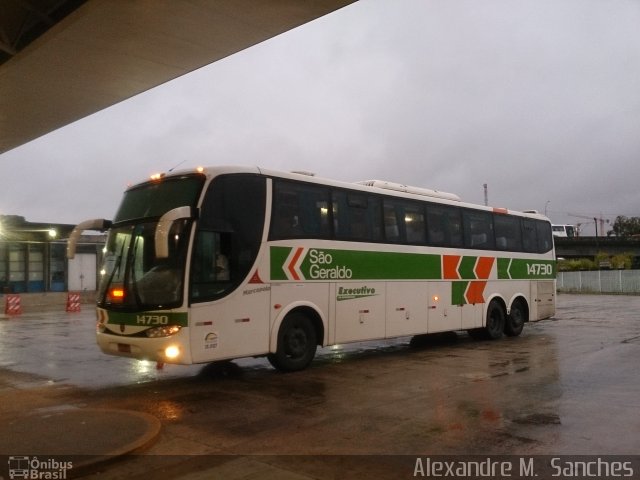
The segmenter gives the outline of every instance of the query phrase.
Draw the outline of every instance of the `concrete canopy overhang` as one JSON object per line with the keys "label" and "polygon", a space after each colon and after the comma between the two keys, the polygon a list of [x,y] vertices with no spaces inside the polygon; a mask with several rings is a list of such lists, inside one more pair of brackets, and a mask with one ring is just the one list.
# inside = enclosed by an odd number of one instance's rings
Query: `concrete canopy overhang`
{"label": "concrete canopy overhang", "polygon": [[[79,2],[73,11],[59,21],[47,13],[70,0],[3,0],[5,12],[0,11],[0,48],[11,57],[0,65],[0,154],[70,123],[149,89],[294,28],[356,1],[347,0],[90,0]],[[29,20],[34,19],[48,24],[47,30],[20,51],[14,50],[11,39]]]}

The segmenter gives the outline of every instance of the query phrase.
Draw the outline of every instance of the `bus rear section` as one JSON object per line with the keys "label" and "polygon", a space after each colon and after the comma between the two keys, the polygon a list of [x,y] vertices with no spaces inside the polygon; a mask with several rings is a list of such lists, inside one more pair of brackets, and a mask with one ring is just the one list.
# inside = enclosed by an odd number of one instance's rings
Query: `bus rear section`
{"label": "bus rear section", "polygon": [[326,343],[335,344],[457,330],[470,330],[475,337],[498,338],[504,335],[519,336],[525,323],[551,317],[555,311],[555,262],[549,259],[496,257],[493,252],[467,251],[465,255],[409,252],[398,251],[398,247],[368,246],[368,250],[339,249],[323,247],[284,246],[285,242],[270,246],[270,268],[272,303],[283,307],[283,312],[272,311],[272,322],[276,328],[286,313],[300,308],[316,312],[309,321],[316,326],[318,318],[323,319],[322,328],[326,330]]}

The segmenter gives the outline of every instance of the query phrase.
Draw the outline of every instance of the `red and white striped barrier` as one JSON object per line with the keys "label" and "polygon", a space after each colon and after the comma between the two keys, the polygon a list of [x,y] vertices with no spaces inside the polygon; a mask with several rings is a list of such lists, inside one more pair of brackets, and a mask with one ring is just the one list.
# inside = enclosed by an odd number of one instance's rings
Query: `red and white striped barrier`
{"label": "red and white striped barrier", "polygon": [[22,312],[20,294],[6,294],[5,310],[5,314],[10,315],[20,315]]}
{"label": "red and white striped barrier", "polygon": [[69,292],[68,295],[66,307],[66,311],[69,312],[79,312],[81,311],[80,300],[80,294],[78,293],[73,293]]}

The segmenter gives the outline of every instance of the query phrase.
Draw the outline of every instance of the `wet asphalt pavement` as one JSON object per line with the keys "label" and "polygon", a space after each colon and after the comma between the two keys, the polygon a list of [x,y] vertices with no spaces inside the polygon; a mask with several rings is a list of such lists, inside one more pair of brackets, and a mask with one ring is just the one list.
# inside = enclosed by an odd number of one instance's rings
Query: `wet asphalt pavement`
{"label": "wet asphalt pavement", "polygon": [[143,362],[104,355],[98,349],[95,339],[95,313],[92,308],[85,306],[81,312],[73,313],[52,312],[36,314],[25,314],[0,320],[0,368],[39,375],[47,379],[49,384],[59,384],[64,383],[86,388],[98,388],[117,385],[125,385],[158,380],[175,376],[186,376],[195,374],[201,367],[190,367],[182,368],[169,365],[159,373],[156,369],[156,364],[152,362]]}
{"label": "wet asphalt pavement", "polygon": [[[335,472],[309,474],[309,457],[280,457],[284,455],[400,455],[468,454],[487,455],[638,455],[640,446],[640,297],[559,295],[556,318],[526,325],[523,336],[492,341],[474,341],[465,334],[445,335],[415,345],[408,338],[321,349],[308,371],[280,375],[263,359],[249,359],[205,366],[167,366],[158,371],[155,364],[102,355],[94,342],[94,312],[86,307],[82,313],[47,313],[0,320],[0,421],[26,409],[117,408],[153,415],[163,424],[159,439],[142,455],[109,465],[95,478],[148,478],[149,472],[171,473],[167,478],[209,478],[212,466],[236,472],[236,478],[251,478],[254,473],[285,466],[292,478],[332,478]],[[274,461],[253,465],[251,455],[278,455]]]}

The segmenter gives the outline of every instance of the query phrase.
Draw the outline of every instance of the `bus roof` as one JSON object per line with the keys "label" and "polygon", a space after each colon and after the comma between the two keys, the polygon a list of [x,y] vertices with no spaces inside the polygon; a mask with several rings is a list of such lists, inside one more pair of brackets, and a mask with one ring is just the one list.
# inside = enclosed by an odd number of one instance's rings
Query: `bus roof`
{"label": "bus roof", "polygon": [[[192,169],[183,169],[162,174],[156,174],[151,178],[159,179],[175,177],[187,174],[202,173],[209,179],[224,174],[243,173],[263,175],[270,177],[303,181],[311,183],[361,191],[414,199],[424,201],[426,196],[431,202],[507,214],[511,214],[524,217],[548,220],[545,215],[532,211],[518,211],[463,202],[458,195],[420,187],[414,187],[402,184],[380,180],[371,180],[355,182],[349,182],[320,177],[311,172],[301,171],[288,172],[247,166],[221,165],[222,166],[199,167]],[[137,187],[133,185],[129,188]]]}

